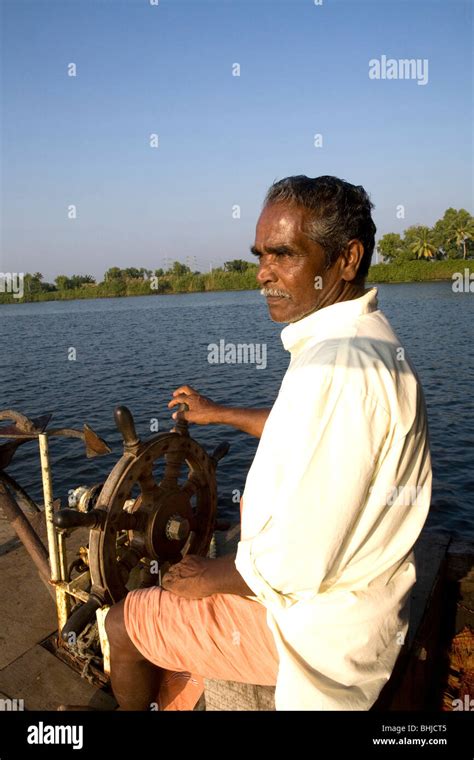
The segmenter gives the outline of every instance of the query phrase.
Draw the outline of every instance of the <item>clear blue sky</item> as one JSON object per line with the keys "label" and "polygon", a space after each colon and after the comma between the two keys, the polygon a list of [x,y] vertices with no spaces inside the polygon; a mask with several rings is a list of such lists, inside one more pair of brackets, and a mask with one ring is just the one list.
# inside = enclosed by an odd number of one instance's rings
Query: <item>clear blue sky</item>
{"label": "clear blue sky", "polygon": [[[41,271],[49,281],[59,274],[89,273],[100,277],[109,266],[163,267],[164,260],[195,256],[201,271],[232,258],[252,258],[248,252],[264,193],[273,180],[291,174],[333,174],[366,187],[376,206],[374,216],[379,235],[419,223],[431,225],[450,206],[472,209],[472,3],[460,1],[377,0],[325,1],[320,8],[311,0],[160,0],[156,7],[147,0],[2,0],[2,210],[3,222],[1,271]],[[429,82],[424,87],[411,80],[370,80],[367,62],[382,57],[429,59]],[[149,148],[149,133],[159,133],[159,149]],[[76,203],[78,219],[67,219],[67,205]],[[323,148],[314,148],[313,134],[323,133]],[[241,220],[232,220],[231,207],[241,205]],[[396,219],[396,205],[405,205],[406,219]],[[67,64],[77,65],[77,77],[67,77]],[[232,77],[232,63],[241,65],[241,77]]]}

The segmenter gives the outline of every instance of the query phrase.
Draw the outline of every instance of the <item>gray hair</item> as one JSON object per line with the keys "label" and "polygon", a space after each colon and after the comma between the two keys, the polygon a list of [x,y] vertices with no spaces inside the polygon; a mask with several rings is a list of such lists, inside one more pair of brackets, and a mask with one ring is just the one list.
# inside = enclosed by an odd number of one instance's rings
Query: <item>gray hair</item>
{"label": "gray hair", "polygon": [[371,215],[372,204],[368,195],[362,186],[356,186],[334,176],[323,176],[312,178],[302,175],[286,177],[274,183],[266,194],[264,205],[276,203],[289,203],[308,209],[311,213],[311,220],[307,223],[305,231],[310,238],[324,249],[328,268],[333,264],[350,240],[358,239],[364,247],[364,254],[358,269],[358,277],[366,277],[374,250],[376,228]]}

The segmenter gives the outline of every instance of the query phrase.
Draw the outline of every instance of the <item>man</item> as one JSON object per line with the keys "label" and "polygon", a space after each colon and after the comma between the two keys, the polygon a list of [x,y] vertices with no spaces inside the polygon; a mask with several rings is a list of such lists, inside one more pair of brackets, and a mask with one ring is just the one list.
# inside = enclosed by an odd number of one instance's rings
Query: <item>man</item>
{"label": "man", "polygon": [[333,177],[295,176],[275,183],[267,194],[252,249],[259,261],[257,278],[273,321],[286,323],[280,338],[292,357],[272,410],[225,408],[215,404],[187,385],[175,390],[169,408],[185,401],[190,409],[184,414],[190,422],[229,424],[261,439],[241,499],[241,537],[236,555],[215,560],[188,555],[164,576],[161,587],[132,592],[105,619],[111,647],[111,683],[121,709],[148,709],[153,701],[162,709],[192,709],[202,691],[204,676],[276,686],[276,709],[333,710],[369,710],[392,671],[407,630],[409,593],[416,579],[412,548],[425,522],[430,502],[432,476],[425,405],[419,381],[398,339],[377,304],[377,290],[364,287],[373,251],[375,227],[371,217],[372,205],[364,189]]}

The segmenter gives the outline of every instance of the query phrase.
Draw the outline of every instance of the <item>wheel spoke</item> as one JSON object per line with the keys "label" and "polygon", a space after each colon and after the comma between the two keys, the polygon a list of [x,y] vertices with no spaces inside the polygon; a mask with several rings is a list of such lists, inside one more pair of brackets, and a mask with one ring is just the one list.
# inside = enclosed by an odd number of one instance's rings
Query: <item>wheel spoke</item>
{"label": "wheel spoke", "polygon": [[165,456],[165,462],[166,460],[164,475],[162,482],[167,486],[171,485],[176,486],[178,482],[179,477],[183,464],[186,459],[186,451],[178,448],[179,449],[171,449]]}
{"label": "wheel spoke", "polygon": [[161,484],[163,484],[167,487],[172,486],[177,486],[178,482],[179,473],[181,468],[181,463],[178,467],[175,463],[171,463],[167,462],[165,468],[164,475]]}
{"label": "wheel spoke", "polygon": [[188,477],[185,483],[181,487],[181,492],[185,494],[191,498],[195,495],[197,495],[198,491],[204,487],[204,485],[201,478],[194,470]]}
{"label": "wheel spoke", "polygon": [[140,475],[137,480],[140,485],[141,490],[143,495],[153,491],[158,485],[154,477],[152,465],[150,464]]}
{"label": "wheel spoke", "polygon": [[189,534],[185,544],[182,548],[180,552],[182,557],[184,557],[187,553],[191,545],[193,539],[195,535],[195,533],[192,529]]}

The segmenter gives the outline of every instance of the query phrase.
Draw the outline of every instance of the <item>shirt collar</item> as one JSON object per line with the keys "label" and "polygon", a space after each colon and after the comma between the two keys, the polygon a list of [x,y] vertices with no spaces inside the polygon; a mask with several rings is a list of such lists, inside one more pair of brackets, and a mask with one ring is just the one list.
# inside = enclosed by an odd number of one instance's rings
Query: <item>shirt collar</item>
{"label": "shirt collar", "polygon": [[378,307],[377,288],[366,289],[365,294],[358,298],[335,303],[313,312],[299,320],[284,327],[281,333],[281,338],[284,348],[292,353],[298,344],[310,339],[323,340],[333,334],[334,328],[349,327],[360,316],[375,311]]}

